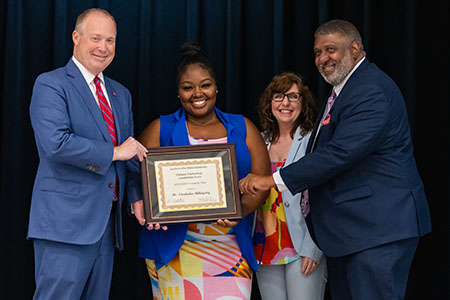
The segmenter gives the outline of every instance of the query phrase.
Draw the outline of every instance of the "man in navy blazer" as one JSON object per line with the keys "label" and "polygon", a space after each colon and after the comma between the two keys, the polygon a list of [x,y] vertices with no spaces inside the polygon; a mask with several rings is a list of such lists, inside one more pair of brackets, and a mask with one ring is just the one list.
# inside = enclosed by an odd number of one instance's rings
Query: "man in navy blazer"
{"label": "man in navy blazer", "polygon": [[[34,299],[108,299],[114,258],[114,248],[122,249],[121,207],[125,191],[130,202],[140,200],[139,168],[135,157],[142,161],[148,150],[133,138],[133,125],[131,96],[128,90],[117,82],[104,76],[102,72],[111,62],[115,53],[116,25],[114,18],[105,10],[91,8],[79,16],[72,36],[74,44],[73,56],[65,67],[40,75],[35,82],[30,108],[30,115],[40,160],[33,191],[29,223],[28,238],[33,239],[35,255],[35,270],[36,288]],[[107,101],[113,116],[116,146],[101,111],[99,98]],[[94,80],[98,76],[102,92],[99,97]]]}
{"label": "man in navy blazer", "polygon": [[420,236],[431,232],[431,223],[423,186],[416,167],[405,104],[401,92],[392,79],[366,58],[359,32],[351,23],[341,20],[332,20],[320,26],[315,33],[314,53],[316,65],[323,78],[334,87],[328,106],[323,108],[321,117],[317,121],[305,157],[270,176],[262,177],[251,174],[240,182],[240,190],[245,193],[252,193],[256,190],[265,190],[277,185],[280,190],[289,189],[293,195],[304,190],[309,190],[310,213],[308,220],[319,246],[327,256],[330,288],[332,299],[358,299],[362,300],[403,299],[405,293],[409,270]]}

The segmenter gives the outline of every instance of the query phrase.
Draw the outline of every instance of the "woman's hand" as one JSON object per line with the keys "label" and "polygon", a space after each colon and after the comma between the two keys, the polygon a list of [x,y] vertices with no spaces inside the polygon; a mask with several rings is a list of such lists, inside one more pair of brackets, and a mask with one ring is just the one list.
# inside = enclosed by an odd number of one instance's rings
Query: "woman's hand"
{"label": "woman's hand", "polygon": [[316,261],[308,257],[302,256],[301,273],[305,276],[306,276],[314,272],[317,268],[319,263]]}
{"label": "woman's hand", "polygon": [[220,219],[215,222],[211,223],[214,225],[217,225],[222,227],[229,228],[236,226],[239,222],[240,221],[232,221],[225,219]]}
{"label": "woman's hand", "polygon": [[154,224],[148,224],[146,227],[147,230],[157,230],[161,229],[165,231],[169,228],[165,225],[161,225],[158,223]]}

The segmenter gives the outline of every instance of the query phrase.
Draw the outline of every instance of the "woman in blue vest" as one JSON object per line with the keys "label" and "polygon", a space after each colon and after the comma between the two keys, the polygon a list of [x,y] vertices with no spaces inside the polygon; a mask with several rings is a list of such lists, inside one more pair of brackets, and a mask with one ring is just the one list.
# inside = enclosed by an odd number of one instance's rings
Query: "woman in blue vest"
{"label": "woman in blue vest", "polygon": [[[253,211],[267,198],[267,193],[260,193],[254,197],[245,196],[241,198],[244,218],[237,222],[222,220],[212,223],[178,224],[163,226],[163,230],[142,230],[139,253],[141,257],[145,258],[152,285],[153,296],[157,299],[208,299],[229,298],[250,299],[251,291],[252,269],[257,271],[257,264],[252,245]],[[216,99],[218,92],[213,68],[197,44],[188,41],[181,48],[181,60],[177,73],[178,95],[182,107],[174,113],[162,116],[151,123],[140,135],[139,140],[147,147],[156,147],[218,143],[235,143],[239,178],[245,177],[249,172],[270,175],[270,163],[265,144],[256,126],[246,118],[241,115],[225,113],[215,107]],[[143,225],[142,202],[137,202],[134,206],[138,220]],[[160,228],[158,223],[154,229]]]}

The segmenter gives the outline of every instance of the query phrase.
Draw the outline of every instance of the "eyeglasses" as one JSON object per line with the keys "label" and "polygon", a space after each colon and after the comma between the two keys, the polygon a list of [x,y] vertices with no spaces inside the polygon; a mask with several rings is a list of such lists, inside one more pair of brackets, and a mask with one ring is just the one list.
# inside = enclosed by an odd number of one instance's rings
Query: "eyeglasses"
{"label": "eyeglasses", "polygon": [[288,100],[290,102],[299,102],[302,95],[299,93],[292,92],[294,93],[292,93],[287,94],[281,93],[277,93],[273,94],[272,100],[276,102],[281,102],[283,101],[286,96]]}

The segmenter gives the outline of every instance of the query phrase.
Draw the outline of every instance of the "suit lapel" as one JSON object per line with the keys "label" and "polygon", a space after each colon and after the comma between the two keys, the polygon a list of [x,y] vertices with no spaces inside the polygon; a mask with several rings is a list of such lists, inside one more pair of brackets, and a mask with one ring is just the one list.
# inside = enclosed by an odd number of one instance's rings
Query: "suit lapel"
{"label": "suit lapel", "polygon": [[300,127],[298,127],[295,132],[292,143],[287,156],[286,158],[285,165],[288,165],[294,162],[301,146],[303,142],[303,137],[300,133]]}
{"label": "suit lapel", "polygon": [[66,66],[68,78],[69,76],[73,85],[80,95],[80,101],[83,101],[88,108],[94,120],[106,141],[112,141],[108,130],[100,109],[89,87],[81,73],[71,59]]}

